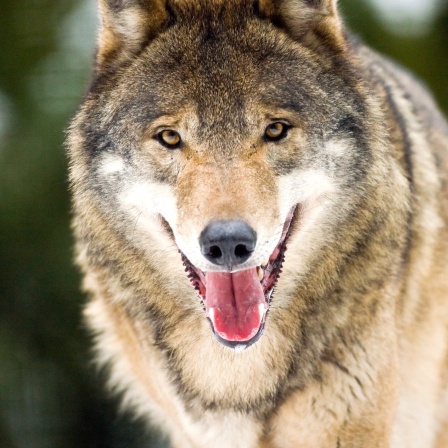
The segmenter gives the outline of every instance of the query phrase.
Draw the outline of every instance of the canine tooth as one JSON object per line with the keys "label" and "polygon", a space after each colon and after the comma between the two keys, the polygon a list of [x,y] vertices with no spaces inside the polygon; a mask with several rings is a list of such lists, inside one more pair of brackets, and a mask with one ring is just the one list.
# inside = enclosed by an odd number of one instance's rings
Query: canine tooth
{"label": "canine tooth", "polygon": [[214,326],[215,323],[214,320],[215,310],[214,308],[210,308],[208,312],[208,316],[212,322]]}
{"label": "canine tooth", "polygon": [[258,266],[257,269],[257,274],[259,278],[260,281],[263,280],[264,276],[264,273],[262,267]]}
{"label": "canine tooth", "polygon": [[259,314],[260,318],[260,322],[264,320],[264,317],[266,312],[266,308],[265,304],[261,303],[258,306]]}

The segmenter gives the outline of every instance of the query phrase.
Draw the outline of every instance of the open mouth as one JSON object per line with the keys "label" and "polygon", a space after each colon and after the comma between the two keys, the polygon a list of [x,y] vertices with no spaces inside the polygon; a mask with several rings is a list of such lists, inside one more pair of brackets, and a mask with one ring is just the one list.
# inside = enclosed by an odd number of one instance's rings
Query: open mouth
{"label": "open mouth", "polygon": [[258,341],[263,333],[273,291],[282,269],[282,265],[285,257],[286,245],[295,213],[296,207],[292,208],[286,219],[279,242],[272,253],[263,265],[236,272],[204,272],[198,269],[182,253],[182,259],[192,285],[196,290],[204,303],[206,315],[210,322],[215,336],[219,342],[237,351],[241,351]]}

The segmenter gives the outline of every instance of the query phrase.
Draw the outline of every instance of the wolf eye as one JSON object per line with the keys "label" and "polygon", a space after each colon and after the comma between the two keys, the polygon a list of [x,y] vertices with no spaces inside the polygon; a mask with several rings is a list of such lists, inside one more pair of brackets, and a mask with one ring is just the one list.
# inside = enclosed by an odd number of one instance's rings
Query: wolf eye
{"label": "wolf eye", "polygon": [[173,130],[164,130],[159,133],[156,136],[159,142],[166,147],[170,149],[175,149],[179,147],[181,143],[181,138],[178,132],[177,132]]}
{"label": "wolf eye", "polygon": [[281,122],[274,122],[266,127],[264,136],[266,140],[271,141],[277,141],[282,139],[287,136],[288,127],[287,125]]}

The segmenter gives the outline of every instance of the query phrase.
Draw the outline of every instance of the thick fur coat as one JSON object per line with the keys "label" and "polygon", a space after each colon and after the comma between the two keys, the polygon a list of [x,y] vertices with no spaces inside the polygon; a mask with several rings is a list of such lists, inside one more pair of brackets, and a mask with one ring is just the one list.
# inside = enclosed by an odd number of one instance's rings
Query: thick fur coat
{"label": "thick fur coat", "polygon": [[[84,314],[95,336],[98,362],[110,366],[110,386],[123,394],[126,407],[160,425],[176,448],[443,448],[448,446],[448,127],[428,93],[409,74],[357,42],[345,30],[334,0],[100,0],[101,29],[92,84],[69,129],[68,146],[78,260],[90,298]],[[248,286],[249,298],[236,290]]]}

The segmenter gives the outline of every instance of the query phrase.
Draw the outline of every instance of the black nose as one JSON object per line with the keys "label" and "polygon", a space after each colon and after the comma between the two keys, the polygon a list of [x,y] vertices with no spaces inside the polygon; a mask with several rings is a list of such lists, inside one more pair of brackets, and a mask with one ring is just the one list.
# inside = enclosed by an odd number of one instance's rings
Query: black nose
{"label": "black nose", "polygon": [[244,222],[235,220],[227,221],[215,221],[208,225],[200,234],[199,241],[202,253],[206,259],[215,264],[221,266],[225,266],[230,270],[235,266],[242,264],[249,259],[255,248],[256,242],[256,234],[254,230]]}

